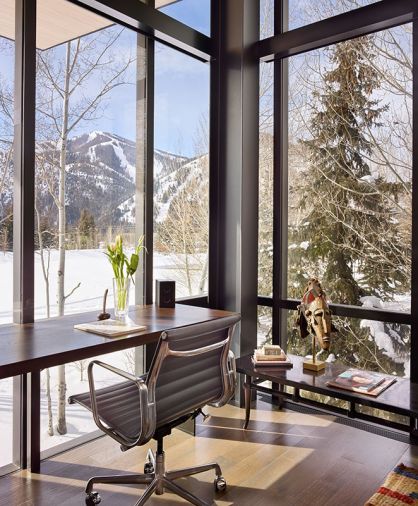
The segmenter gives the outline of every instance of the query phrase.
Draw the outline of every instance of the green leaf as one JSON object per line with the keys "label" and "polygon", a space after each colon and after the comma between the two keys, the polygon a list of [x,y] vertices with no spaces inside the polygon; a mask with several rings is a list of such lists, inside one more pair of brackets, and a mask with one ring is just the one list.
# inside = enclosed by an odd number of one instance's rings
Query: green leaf
{"label": "green leaf", "polygon": [[138,267],[139,262],[139,258],[138,254],[134,253],[131,256],[129,267],[130,271],[132,276],[136,271]]}

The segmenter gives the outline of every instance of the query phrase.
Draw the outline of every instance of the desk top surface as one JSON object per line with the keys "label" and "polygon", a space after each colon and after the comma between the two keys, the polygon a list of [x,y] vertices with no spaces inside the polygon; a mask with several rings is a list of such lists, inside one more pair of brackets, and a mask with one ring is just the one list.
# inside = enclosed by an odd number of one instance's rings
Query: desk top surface
{"label": "desk top surface", "polygon": [[316,373],[302,369],[304,357],[289,355],[294,368],[277,368],[264,366],[255,368],[249,355],[237,359],[237,370],[244,374],[297,388],[331,396],[349,401],[354,401],[359,404],[385,410],[395,411],[401,414],[418,416],[418,383],[411,383],[409,379],[400,378],[377,397],[370,396],[327,386],[327,383],[349,367],[336,363],[327,363],[325,370]]}
{"label": "desk top surface", "polygon": [[203,322],[235,314],[230,312],[177,304],[174,308],[159,308],[155,305],[137,306],[130,309],[129,316],[135,323],[146,326],[145,330],[119,337],[105,337],[74,329],[75,324],[91,322],[96,320],[98,312],[77,314],[37,321],[31,324],[13,324],[0,326],[0,379],[74,361],[93,357],[99,355],[146,344],[156,341],[163,330],[170,329]]}

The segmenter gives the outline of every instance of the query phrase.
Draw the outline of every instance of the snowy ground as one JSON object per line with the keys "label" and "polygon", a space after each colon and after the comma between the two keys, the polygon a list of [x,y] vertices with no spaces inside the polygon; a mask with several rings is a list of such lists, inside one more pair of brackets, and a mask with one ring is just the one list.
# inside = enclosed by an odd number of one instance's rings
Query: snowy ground
{"label": "snowy ground", "polygon": [[[68,300],[66,307],[66,313],[74,313],[95,310],[99,312],[105,288],[109,288],[109,307],[113,307],[113,299],[111,282],[112,276],[111,268],[102,250],[82,250],[78,251],[68,251],[66,255],[66,291],[69,291],[80,282],[80,286]],[[47,432],[48,424],[46,390],[46,375],[43,371],[41,381],[41,449],[44,450],[97,430],[92,418],[86,410],[76,405],[67,405],[67,419],[68,433],[64,436],[49,436]],[[0,467],[12,462],[12,393],[13,379],[0,380]],[[0,324],[11,322],[12,298],[12,270],[13,255],[0,253]],[[189,295],[182,282],[184,277],[178,267],[178,258],[171,258],[165,255],[154,254],[154,278],[159,279],[176,279],[176,291],[177,297]],[[45,286],[42,274],[40,258],[36,254],[35,261],[35,310],[36,318],[46,318],[45,297]],[[88,391],[88,381],[80,381],[80,369],[74,364],[67,364],[66,369],[68,395]],[[58,256],[56,251],[51,252],[50,267],[51,276],[50,285],[51,316],[56,315],[56,276]],[[125,370],[132,368],[132,357],[129,351],[114,353],[106,356],[105,360]],[[52,408],[55,425],[57,405],[57,368],[51,368],[51,377]],[[115,380],[113,375],[97,370],[97,387],[108,385]],[[193,286],[197,287],[199,282],[201,258],[192,263],[193,270]],[[133,302],[134,294],[132,289],[130,302]]]}
{"label": "snowy ground", "polygon": [[[66,265],[65,292],[69,293],[79,282],[81,286],[69,297],[66,303],[66,314],[100,309],[104,290],[109,287],[108,307],[113,307],[112,281],[112,271],[108,261],[102,250],[71,250],[66,252]],[[13,253],[0,253],[0,323],[11,323],[13,288],[12,278],[13,268]],[[186,288],[184,272],[178,266],[183,263],[181,258],[155,253],[154,258],[154,279],[174,279],[176,283],[176,294],[177,298],[189,295]],[[43,277],[40,256],[35,254],[35,319],[46,318],[46,301],[45,282]],[[50,291],[51,317],[57,314],[56,298],[58,253],[54,249],[51,253],[50,264]],[[193,273],[192,286],[196,295],[201,272],[202,258],[197,258],[194,262],[191,257],[191,268]],[[134,288],[132,285],[131,300],[133,304]]]}

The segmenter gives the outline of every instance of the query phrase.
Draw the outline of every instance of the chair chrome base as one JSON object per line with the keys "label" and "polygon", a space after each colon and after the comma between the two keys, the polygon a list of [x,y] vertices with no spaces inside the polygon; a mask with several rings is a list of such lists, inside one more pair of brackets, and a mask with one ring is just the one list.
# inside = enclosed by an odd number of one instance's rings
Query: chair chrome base
{"label": "chair chrome base", "polygon": [[140,506],[144,505],[154,492],[158,495],[164,494],[165,488],[178,495],[196,506],[210,506],[209,504],[201,500],[174,482],[176,479],[189,476],[214,469],[216,474],[214,485],[216,491],[222,491],[226,489],[226,483],[222,475],[220,467],[217,463],[214,463],[171,471],[165,471],[165,456],[164,452],[160,453],[155,456],[152,450],[148,450],[147,461],[145,469],[151,471],[144,474],[130,474],[95,477],[91,478],[88,482],[85,490],[86,494],[86,505],[91,506],[101,503],[101,499],[97,492],[93,492],[93,487],[95,483],[122,484],[144,484],[148,485],[140,499],[135,504],[135,506]]}

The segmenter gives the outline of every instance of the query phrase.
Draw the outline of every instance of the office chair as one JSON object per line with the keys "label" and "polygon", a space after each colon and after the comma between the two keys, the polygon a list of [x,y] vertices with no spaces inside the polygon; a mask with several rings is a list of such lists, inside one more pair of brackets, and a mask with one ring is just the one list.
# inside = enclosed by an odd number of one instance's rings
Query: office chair
{"label": "office chair", "polygon": [[[93,489],[94,484],[101,483],[126,484],[147,484],[146,490],[134,506],[142,506],[154,492],[159,496],[167,489],[198,506],[209,506],[173,481],[177,479],[214,469],[216,476],[214,483],[215,490],[222,491],[227,487],[219,465],[214,463],[172,471],[166,471],[163,447],[163,438],[171,433],[172,429],[189,419],[197,416],[204,405],[219,407],[227,403],[234,394],[236,382],[235,358],[229,347],[234,328],[240,318],[236,315],[162,332],[147,376],[138,377],[94,359],[88,366],[89,392],[69,397],[69,403],[78,403],[92,411],[95,422],[100,429],[120,443],[122,451],[145,444],[152,438],[158,442],[156,455],[149,449],[143,474],[133,474],[91,477],[86,486],[86,505],[91,506],[100,503],[101,497]],[[95,390],[93,370],[96,366],[104,368],[122,377],[125,381],[112,386]]]}

